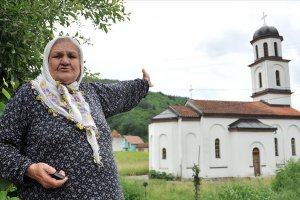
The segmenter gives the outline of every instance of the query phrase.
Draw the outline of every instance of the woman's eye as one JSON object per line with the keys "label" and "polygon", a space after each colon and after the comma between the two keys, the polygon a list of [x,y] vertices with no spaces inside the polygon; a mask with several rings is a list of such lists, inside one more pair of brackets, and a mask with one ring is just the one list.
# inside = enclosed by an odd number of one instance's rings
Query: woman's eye
{"label": "woman's eye", "polygon": [[51,57],[56,58],[60,58],[62,56],[58,55],[54,55]]}
{"label": "woman's eye", "polygon": [[77,56],[75,55],[69,55],[69,58],[77,58]]}

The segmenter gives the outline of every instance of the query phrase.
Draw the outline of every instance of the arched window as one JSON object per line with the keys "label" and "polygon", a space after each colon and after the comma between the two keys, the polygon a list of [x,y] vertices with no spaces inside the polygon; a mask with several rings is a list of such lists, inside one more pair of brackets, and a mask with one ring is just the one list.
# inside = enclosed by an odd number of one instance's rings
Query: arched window
{"label": "arched window", "polygon": [[278,142],[277,138],[274,138],[275,148],[275,156],[279,156],[278,149]]}
{"label": "arched window", "polygon": [[258,46],[256,44],[255,48],[256,54],[256,59],[258,59],[259,58],[258,53]]}
{"label": "arched window", "polygon": [[266,42],[263,44],[264,52],[264,57],[268,57],[269,56],[268,53],[268,44]]}
{"label": "arched window", "polygon": [[292,138],[291,141],[292,152],[292,156],[296,156],[296,149],[295,138]]}
{"label": "arched window", "polygon": [[276,77],[276,85],[279,86],[280,86],[280,74],[278,70],[277,69],[275,73]]}
{"label": "arched window", "polygon": [[259,77],[259,88],[262,88],[262,75],[259,71],[258,77],[259,75],[258,79]]}
{"label": "arched window", "polygon": [[162,159],[166,159],[167,157],[167,155],[166,148],[162,148]]}
{"label": "arched window", "polygon": [[215,158],[220,158],[220,141],[217,137],[217,139],[215,139]]}
{"label": "arched window", "polygon": [[274,42],[274,52],[276,57],[278,57],[278,53],[277,42]]}

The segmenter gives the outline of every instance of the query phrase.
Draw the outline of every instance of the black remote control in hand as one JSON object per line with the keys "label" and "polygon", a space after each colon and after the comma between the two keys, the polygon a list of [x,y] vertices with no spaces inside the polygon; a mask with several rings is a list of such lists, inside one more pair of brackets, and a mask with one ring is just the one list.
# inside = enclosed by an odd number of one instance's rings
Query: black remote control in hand
{"label": "black remote control in hand", "polygon": [[57,172],[53,173],[55,174],[49,174],[50,176],[58,180],[61,180],[65,178],[66,177],[61,174]]}

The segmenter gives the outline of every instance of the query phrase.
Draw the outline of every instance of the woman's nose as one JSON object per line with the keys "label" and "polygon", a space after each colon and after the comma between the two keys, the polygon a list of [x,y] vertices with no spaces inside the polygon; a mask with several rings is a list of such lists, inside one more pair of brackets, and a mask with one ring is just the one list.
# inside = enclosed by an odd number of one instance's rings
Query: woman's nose
{"label": "woman's nose", "polygon": [[61,60],[61,63],[65,65],[70,63],[70,59],[66,56],[63,56]]}

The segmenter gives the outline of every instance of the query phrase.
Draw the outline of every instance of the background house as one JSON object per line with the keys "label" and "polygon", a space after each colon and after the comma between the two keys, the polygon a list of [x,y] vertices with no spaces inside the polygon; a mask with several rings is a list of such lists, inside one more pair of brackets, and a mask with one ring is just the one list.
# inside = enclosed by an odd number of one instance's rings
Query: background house
{"label": "background house", "polygon": [[137,145],[142,144],[144,144],[144,141],[138,136],[126,135],[124,136],[123,145],[123,149],[126,151],[137,151]]}
{"label": "background house", "polygon": [[149,144],[147,143],[140,143],[142,144],[138,144],[137,147],[137,151],[144,152],[148,152],[149,150]]}
{"label": "background house", "polygon": [[112,133],[112,143],[113,151],[123,151],[123,147],[124,137],[115,130],[113,130]]}

